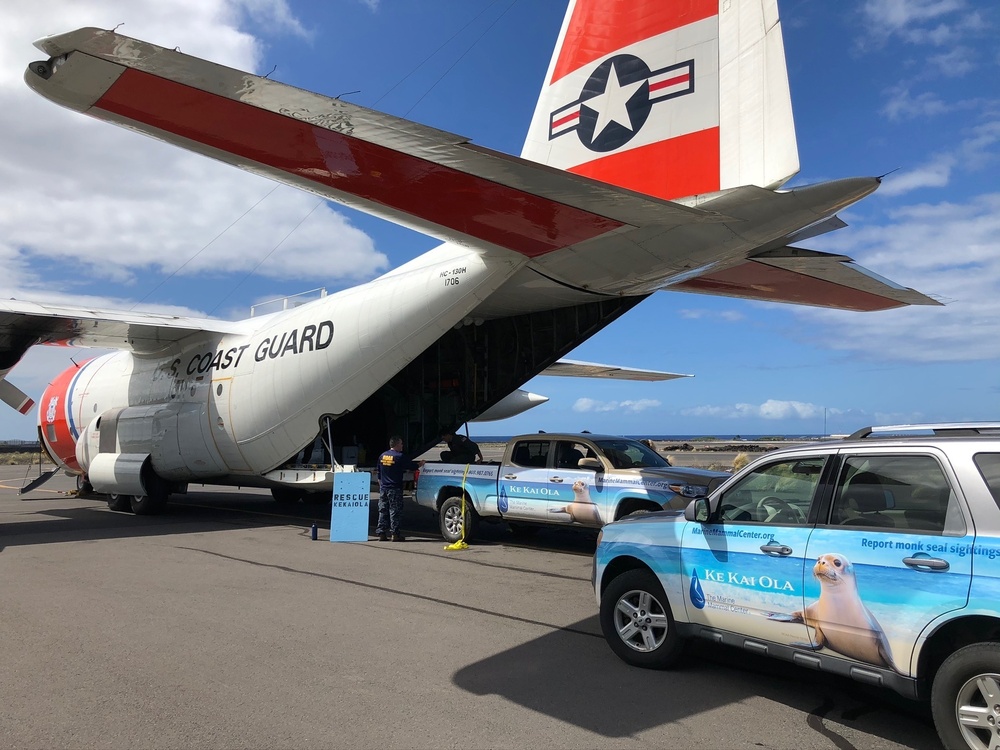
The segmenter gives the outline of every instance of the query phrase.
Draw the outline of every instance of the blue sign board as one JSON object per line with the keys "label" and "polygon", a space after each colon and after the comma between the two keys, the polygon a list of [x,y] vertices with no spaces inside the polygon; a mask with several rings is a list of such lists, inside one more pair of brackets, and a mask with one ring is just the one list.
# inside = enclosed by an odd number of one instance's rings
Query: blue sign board
{"label": "blue sign board", "polygon": [[369,472],[335,472],[331,512],[330,542],[363,542],[368,540],[369,512],[371,477]]}

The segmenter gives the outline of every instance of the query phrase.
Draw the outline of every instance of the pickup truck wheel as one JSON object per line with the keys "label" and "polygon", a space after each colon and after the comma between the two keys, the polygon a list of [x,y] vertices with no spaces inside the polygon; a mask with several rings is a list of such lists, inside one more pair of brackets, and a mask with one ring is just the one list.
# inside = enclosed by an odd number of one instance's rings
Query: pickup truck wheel
{"label": "pickup truck wheel", "polygon": [[945,660],[935,675],[932,686],[931,705],[935,726],[943,745],[950,750],[966,748],[977,750],[995,747],[1000,725],[1000,643],[989,642],[970,645],[959,649]]}
{"label": "pickup truck wheel", "polygon": [[448,497],[442,504],[439,513],[440,530],[443,537],[448,543],[453,543],[463,538],[463,525],[465,530],[464,538],[467,543],[475,536],[478,525],[478,516],[470,503],[466,500],[465,507],[465,517],[463,522],[462,513],[462,496]]}
{"label": "pickup truck wheel", "polygon": [[604,637],[617,656],[630,665],[652,669],[666,669],[673,665],[680,655],[682,640],[678,634],[666,596],[660,583],[653,573],[645,569],[634,569],[625,572],[611,581],[601,597],[600,620]]}

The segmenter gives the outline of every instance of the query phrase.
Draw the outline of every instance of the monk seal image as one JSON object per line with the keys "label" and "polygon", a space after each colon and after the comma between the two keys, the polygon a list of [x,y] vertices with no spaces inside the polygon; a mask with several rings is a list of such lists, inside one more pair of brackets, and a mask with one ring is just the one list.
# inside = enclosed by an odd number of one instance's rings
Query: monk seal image
{"label": "monk seal image", "polygon": [[551,509],[551,513],[565,513],[570,515],[572,522],[592,526],[602,524],[597,506],[591,498],[587,484],[582,480],[576,480],[572,486],[574,497],[573,502],[563,507]]}
{"label": "monk seal image", "polygon": [[813,642],[809,644],[792,644],[817,650],[824,647],[856,660],[899,671],[893,661],[887,637],[876,619],[860,598],[853,566],[843,555],[831,553],[820,556],[813,568],[813,574],[821,586],[820,598],[802,611],[794,612],[787,621],[802,622],[813,629]]}

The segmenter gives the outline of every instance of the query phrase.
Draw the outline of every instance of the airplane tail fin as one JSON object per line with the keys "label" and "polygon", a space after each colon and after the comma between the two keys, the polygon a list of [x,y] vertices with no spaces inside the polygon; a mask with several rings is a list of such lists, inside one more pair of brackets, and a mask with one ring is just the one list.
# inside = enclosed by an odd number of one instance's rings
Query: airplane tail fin
{"label": "airplane tail fin", "polygon": [[667,200],[751,184],[768,188],[777,188],[797,172],[799,165],[784,53],[776,0],[634,0],[571,0],[521,155],[525,158]]}

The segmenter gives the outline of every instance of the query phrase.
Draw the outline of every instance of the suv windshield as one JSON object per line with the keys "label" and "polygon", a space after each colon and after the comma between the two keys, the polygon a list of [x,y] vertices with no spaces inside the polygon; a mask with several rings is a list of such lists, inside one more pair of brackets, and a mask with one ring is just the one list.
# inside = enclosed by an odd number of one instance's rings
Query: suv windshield
{"label": "suv windshield", "polygon": [[615,469],[656,468],[670,467],[669,462],[662,456],[638,441],[623,439],[615,439],[613,440],[599,440],[595,442],[611,463]]}

